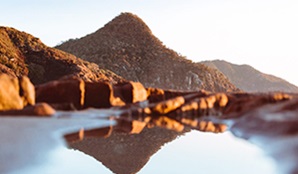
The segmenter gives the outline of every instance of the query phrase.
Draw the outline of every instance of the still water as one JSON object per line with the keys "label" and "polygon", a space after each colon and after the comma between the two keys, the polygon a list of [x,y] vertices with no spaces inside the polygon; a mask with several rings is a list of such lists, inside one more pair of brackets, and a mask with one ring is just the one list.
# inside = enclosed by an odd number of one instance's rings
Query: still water
{"label": "still water", "polygon": [[[194,130],[184,134],[165,144],[151,156],[149,160],[139,169],[139,174],[166,173],[172,174],[189,173],[216,174],[221,173],[234,174],[274,174],[275,172],[274,162],[271,158],[266,156],[263,151],[256,146],[249,143],[244,140],[236,138],[229,132],[218,134],[200,132]],[[49,159],[44,166],[35,167],[24,170],[20,173],[41,174],[62,174],[66,173],[79,174],[83,173],[94,174],[107,174],[114,173],[93,157],[80,151],[61,147],[51,154]],[[96,150],[100,150],[101,147],[92,147]],[[128,166],[117,166],[124,169]],[[88,151],[89,155],[92,151]]]}

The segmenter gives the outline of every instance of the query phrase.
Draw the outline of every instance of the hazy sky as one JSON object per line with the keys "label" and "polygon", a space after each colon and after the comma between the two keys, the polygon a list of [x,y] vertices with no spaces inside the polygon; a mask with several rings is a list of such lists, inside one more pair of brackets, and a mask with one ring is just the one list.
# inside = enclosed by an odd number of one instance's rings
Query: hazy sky
{"label": "hazy sky", "polygon": [[61,0],[10,0],[1,3],[0,18],[0,25],[13,27],[20,30],[27,32],[39,38],[46,44],[50,46],[54,46],[63,41],[73,38],[78,38],[95,31],[103,26],[103,25],[122,12],[131,12],[137,15],[145,21],[155,35],[167,46],[186,56],[193,61],[220,59],[226,60],[238,64],[248,64],[265,73],[269,73],[283,78],[294,84],[298,85],[298,78],[295,76],[298,71],[298,61],[296,61],[298,54],[298,0],[292,0],[173,0]]}

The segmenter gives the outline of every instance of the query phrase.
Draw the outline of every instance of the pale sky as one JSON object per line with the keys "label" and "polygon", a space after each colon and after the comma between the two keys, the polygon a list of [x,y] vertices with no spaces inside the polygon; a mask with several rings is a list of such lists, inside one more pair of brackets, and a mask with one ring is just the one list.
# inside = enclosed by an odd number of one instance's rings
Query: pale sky
{"label": "pale sky", "polygon": [[180,53],[195,62],[206,60],[221,59],[238,64],[248,64],[265,73],[272,74],[285,79],[290,82],[298,85],[298,78],[296,78],[296,72],[298,72],[298,61],[296,61],[298,56],[298,0],[292,0],[173,0],[54,0],[10,0],[1,3],[0,18],[0,25],[13,27],[19,30],[24,31],[40,38],[43,42],[49,46],[54,46],[63,41],[73,38],[78,38],[91,33],[104,26],[104,25],[122,12],[131,12],[143,19],[157,37],[168,47]]}

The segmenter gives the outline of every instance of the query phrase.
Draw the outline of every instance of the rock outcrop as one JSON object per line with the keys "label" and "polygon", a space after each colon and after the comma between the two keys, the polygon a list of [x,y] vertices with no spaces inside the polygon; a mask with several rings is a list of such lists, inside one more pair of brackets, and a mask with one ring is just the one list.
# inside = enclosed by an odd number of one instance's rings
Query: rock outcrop
{"label": "rock outcrop", "polygon": [[113,106],[122,106],[147,100],[147,92],[143,85],[137,82],[131,82],[119,83],[115,85],[111,83],[103,82],[86,82],[82,80],[78,79],[74,79],[70,80],[61,80],[53,81],[40,85],[36,86],[36,102],[45,102],[53,105],[54,106],[69,105],[73,107],[69,107],[75,109],[98,108],[109,108]]}
{"label": "rock outcrop", "polygon": [[288,92],[297,93],[298,91],[298,87],[280,78],[273,76],[274,75],[265,74],[259,71],[248,65],[238,65],[234,64],[221,60],[214,60],[212,61],[207,61],[199,62],[212,68],[213,68],[217,69],[225,75],[235,86],[244,91],[249,92]]}
{"label": "rock outcrop", "polygon": [[[127,125],[127,122],[132,122],[130,127],[127,131],[131,133],[135,132],[139,133],[146,127],[158,126],[167,128],[172,130],[181,131],[188,127],[202,131],[221,132],[225,131],[227,127],[224,120],[231,119],[237,119],[257,108],[260,108],[267,105],[272,105],[283,101],[292,100],[297,95],[282,93],[214,93],[202,90],[198,91],[186,92],[159,89],[157,88],[144,88],[140,83],[130,82],[114,85],[109,83],[99,82],[90,83],[80,80],[75,79],[67,81],[63,80],[50,82],[36,87],[36,101],[50,103],[53,107],[61,105],[72,105],[71,109],[104,108],[109,109],[109,114],[116,116],[120,124]],[[212,119],[221,120],[213,123]],[[103,113],[108,110],[102,110]]]}
{"label": "rock outcrop", "polygon": [[100,67],[112,70],[114,72],[129,80],[141,82],[144,86],[149,87],[168,89],[189,90],[205,89],[211,91],[236,91],[237,89],[223,74],[202,64],[193,63],[189,60],[170,49],[165,47],[152,33],[148,26],[138,17],[130,13],[123,13],[97,31],[82,38],[74,40],[70,40],[56,47],[57,48],[73,54],[86,60],[96,63]]}
{"label": "rock outcrop", "polygon": [[122,81],[123,79],[112,72],[108,70],[99,68],[96,64],[87,62],[70,54],[57,49],[48,47],[41,42],[38,38],[24,32],[21,32],[15,29],[6,27],[0,27],[0,72],[8,74],[13,77],[20,77],[24,75],[28,76],[34,84],[39,84],[58,79],[67,76],[67,78],[76,77],[82,78],[86,81],[106,81],[114,83]]}
{"label": "rock outcrop", "polygon": [[[58,118],[112,119],[117,121],[117,125],[113,127],[97,128],[90,130],[84,130],[64,136],[72,147],[81,150],[99,160],[114,172],[119,173],[133,173],[138,171],[146,164],[150,157],[163,145],[190,130],[195,130],[219,133],[229,130],[237,136],[256,143],[267,151],[281,165],[280,170],[284,173],[296,173],[298,169],[296,165],[297,159],[296,150],[298,146],[296,142],[298,130],[296,125],[298,121],[297,112],[298,94],[282,93],[215,93],[202,90],[185,92],[143,87],[141,83],[131,82],[116,84],[101,82],[86,82],[79,79],[57,80],[36,86],[36,101],[41,103],[35,103],[34,90],[29,80],[23,76],[21,81],[4,74],[0,75],[0,103],[1,109],[0,116],[51,116]],[[56,111],[51,106],[59,109],[69,106],[68,111]]]}

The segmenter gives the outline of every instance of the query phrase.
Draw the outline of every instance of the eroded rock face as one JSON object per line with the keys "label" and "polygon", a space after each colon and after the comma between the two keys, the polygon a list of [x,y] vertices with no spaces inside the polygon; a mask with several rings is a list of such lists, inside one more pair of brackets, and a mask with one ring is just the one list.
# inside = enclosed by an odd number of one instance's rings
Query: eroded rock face
{"label": "eroded rock face", "polygon": [[58,104],[56,103],[62,104],[69,103],[75,106],[75,108],[80,109],[82,108],[84,103],[85,83],[81,80],[74,79],[72,80],[67,80],[53,81],[40,85],[39,84],[36,88],[36,101],[39,102],[45,102],[51,104],[53,103]]}
{"label": "eroded rock face", "polygon": [[45,102],[49,103],[58,107],[57,104],[63,105],[64,104],[69,104],[73,105],[77,109],[83,109],[91,107],[94,108],[109,108],[113,106],[123,106],[129,104],[140,102],[147,100],[147,92],[141,83],[133,82],[127,82],[115,85],[105,82],[86,82],[82,80],[78,79],[71,79],[67,80],[61,80],[53,81],[40,85],[36,86],[36,98],[37,102]]}

